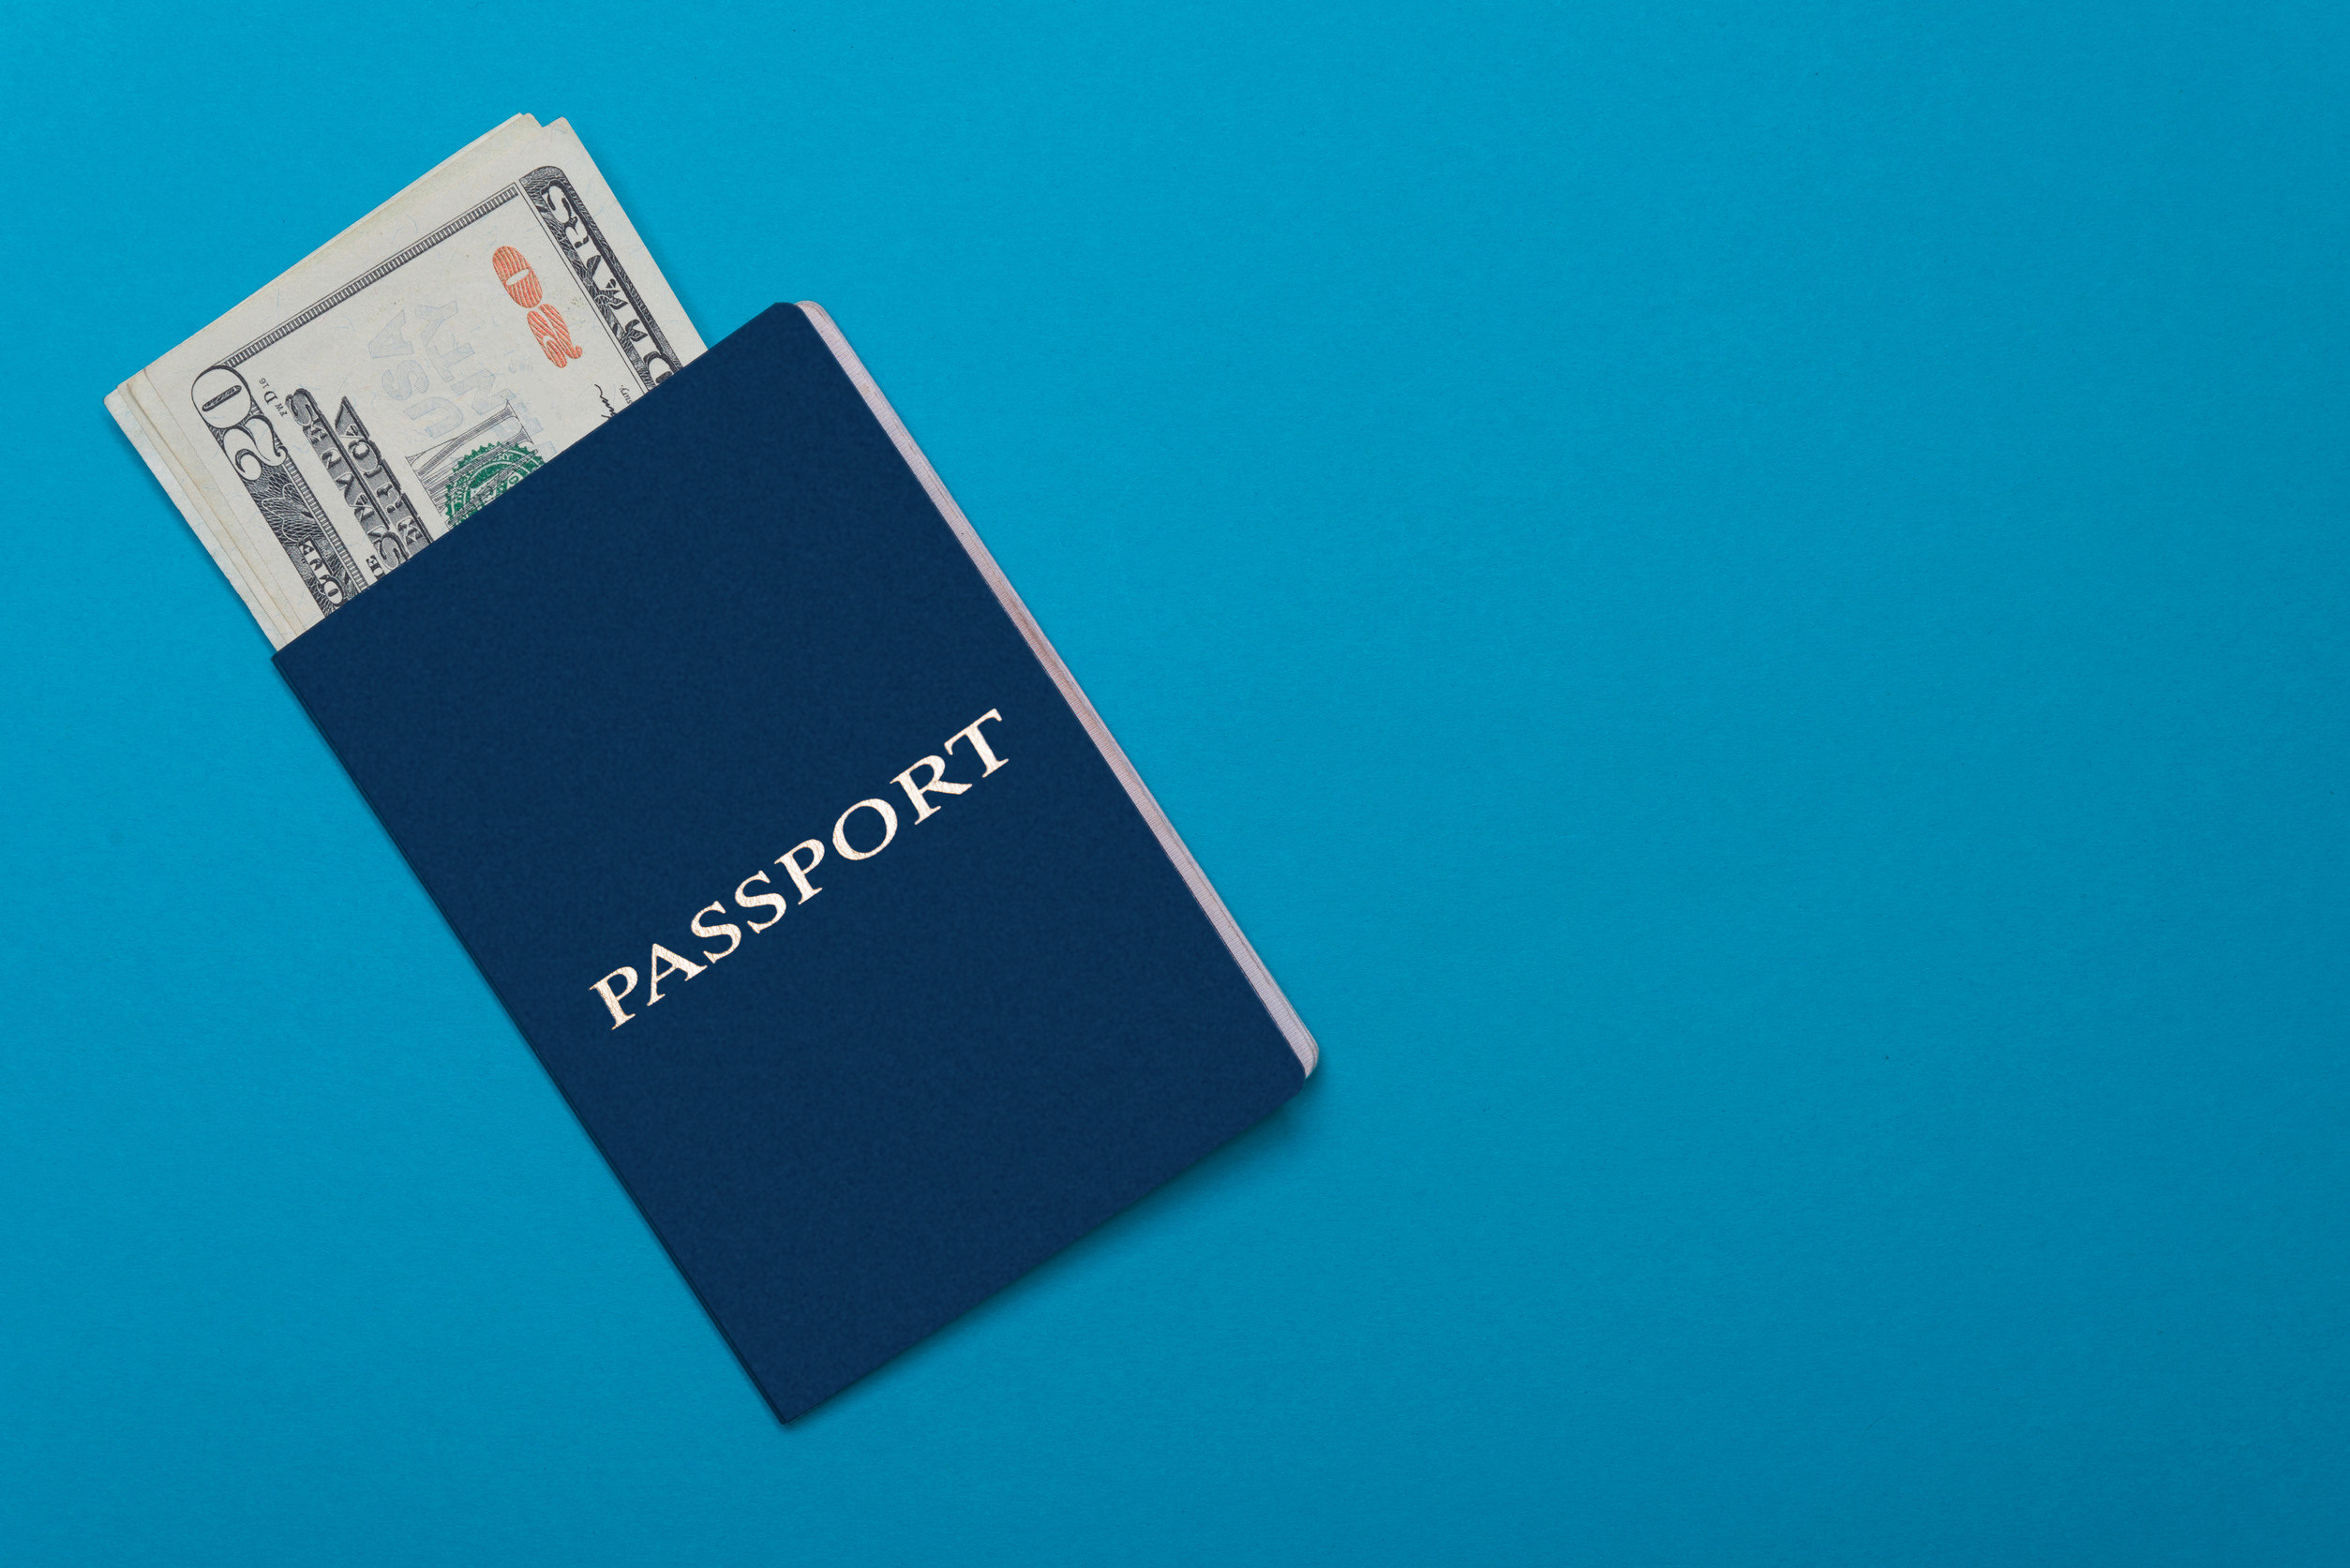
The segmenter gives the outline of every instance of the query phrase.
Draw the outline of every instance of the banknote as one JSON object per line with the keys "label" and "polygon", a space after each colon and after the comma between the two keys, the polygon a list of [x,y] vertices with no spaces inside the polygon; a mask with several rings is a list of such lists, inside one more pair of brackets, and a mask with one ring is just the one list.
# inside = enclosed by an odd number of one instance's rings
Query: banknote
{"label": "banknote", "polygon": [[[201,461],[200,452],[179,449],[168,439],[173,423],[142,372],[107,397],[107,407],[194,531],[276,645],[281,646],[308,622],[288,620],[266,592],[265,582],[236,550],[236,538],[216,514],[220,492],[201,482],[188,461]],[[315,252],[294,270],[337,254],[367,254],[371,231],[379,251],[385,238],[398,231],[397,209],[413,199],[427,212],[452,188],[462,188],[481,163],[534,137],[542,128],[532,116],[517,114],[442,162]],[[265,315],[275,284],[250,298],[242,308]],[[264,549],[275,549],[274,541],[262,541]]]}
{"label": "banknote", "polygon": [[570,126],[517,116],[463,149],[109,396],[108,408],[277,647],[314,625],[700,354],[704,344]]}

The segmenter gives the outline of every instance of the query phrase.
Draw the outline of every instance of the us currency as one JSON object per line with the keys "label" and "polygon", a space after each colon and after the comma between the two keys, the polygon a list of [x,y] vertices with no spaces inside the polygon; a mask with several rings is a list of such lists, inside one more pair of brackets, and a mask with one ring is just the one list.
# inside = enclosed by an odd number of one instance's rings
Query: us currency
{"label": "us currency", "polygon": [[456,154],[241,305],[118,387],[106,405],[276,647],[279,647],[341,607],[600,424],[659,385],[705,346],[570,126],[516,116]]}
{"label": "us currency", "polygon": [[[302,627],[289,623],[235,545],[216,488],[202,484],[188,465],[202,456],[173,439],[168,399],[159,400],[144,371],[108,395],[106,405],[167,493],[272,640],[279,647]],[[536,135],[542,128],[533,117],[519,113],[448,158],[310,256],[295,273],[316,261],[332,265],[331,258],[365,250],[372,231],[380,246],[385,234],[397,231],[397,210],[412,200],[425,211],[491,155],[505,152]],[[265,309],[263,303],[287,278],[247,300],[245,310]]]}

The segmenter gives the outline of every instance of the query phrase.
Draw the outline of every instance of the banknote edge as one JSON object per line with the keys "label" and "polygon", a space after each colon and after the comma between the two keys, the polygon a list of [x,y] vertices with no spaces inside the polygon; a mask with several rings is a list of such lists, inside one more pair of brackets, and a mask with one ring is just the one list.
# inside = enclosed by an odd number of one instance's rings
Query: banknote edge
{"label": "banknote edge", "polygon": [[[567,119],[544,124],[518,112],[473,139],[217,318],[225,321],[286,292],[288,278],[336,263],[338,247],[360,246],[405,203],[443,194],[442,180],[462,184],[501,165],[524,165],[526,172],[455,217],[363,270],[291,317],[282,318],[221,358],[190,351],[213,330],[208,322],[110,393],[109,411],[273,646],[282,648],[333,611],[308,595],[298,616],[289,610],[275,582],[277,556],[256,562],[231,497],[220,498],[232,516],[208,504],[208,467],[180,408],[163,393],[157,370],[178,360],[204,360],[234,370],[467,227],[518,199],[531,205],[525,179],[553,169],[590,219],[623,289],[668,358],[681,367],[708,348],[632,218]],[[344,545],[342,526],[323,509],[321,521]],[[197,446],[193,460],[181,447]],[[364,248],[346,264],[359,264]],[[641,260],[630,267],[628,251]]]}
{"label": "banknote edge", "polygon": [[[635,248],[651,265],[651,281],[638,284],[639,293],[650,294],[657,290],[663,303],[673,311],[683,331],[669,334],[683,350],[681,364],[697,358],[709,349],[651,246],[635,223],[634,217],[567,117],[561,117],[543,127],[543,135],[564,138],[576,151],[587,175],[601,191],[601,200],[608,201],[612,217],[603,225],[609,235]],[[576,187],[576,179],[567,168],[566,172]]]}
{"label": "banknote edge", "polygon": [[284,645],[254,607],[257,596],[247,580],[241,560],[218,545],[198,519],[198,514],[181,482],[158,450],[158,442],[128,395],[128,381],[106,395],[105,406],[135,453],[140,456],[187,526],[275,649]]}
{"label": "banknote edge", "polygon": [[193,509],[183,514],[192,530],[212,547],[216,545],[242,563],[247,581],[255,585],[260,606],[252,612],[276,647],[298,634],[300,625],[271,581],[271,559],[256,559],[246,539],[225,523],[221,498],[201,464],[188,461],[189,450],[200,450],[148,371],[142,371],[127,382],[129,404],[180,478],[184,491],[196,501]]}
{"label": "banknote edge", "polygon": [[134,373],[150,372],[182,351],[217,323],[260,302],[285,278],[315,263],[322,265],[332,251],[421,191],[429,183],[444,175],[453,175],[460,162],[475,155],[493,156],[486,144],[514,127],[517,121],[530,121],[530,127],[521,133],[526,139],[542,135],[549,128],[526,112],[516,112],[444,158],[294,261],[274,273],[270,279],[213,317]]}
{"label": "banknote edge", "polygon": [[[219,521],[202,502],[203,489],[181,473],[175,441],[176,425],[157,422],[143,404],[165,405],[158,386],[143,400],[134,384],[203,336],[211,324],[206,323],[121,382],[107,397],[108,410],[275,649],[283,647],[305,628],[292,624],[262,568],[250,561],[237,545],[236,530],[206,526]],[[437,180],[461,180],[472,159],[496,159],[543,135],[547,127],[527,112],[516,112],[455,150],[214,319],[225,319],[262,299],[283,279],[314,264],[325,265],[337,246],[353,242],[409,201],[425,199]]]}

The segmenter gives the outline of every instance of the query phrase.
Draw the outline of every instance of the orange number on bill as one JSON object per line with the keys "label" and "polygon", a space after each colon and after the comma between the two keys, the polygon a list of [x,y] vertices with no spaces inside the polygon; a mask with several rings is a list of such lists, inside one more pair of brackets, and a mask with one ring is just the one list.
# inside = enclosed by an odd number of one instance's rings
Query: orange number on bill
{"label": "orange number on bill", "polygon": [[553,303],[545,301],[543,289],[530,261],[514,246],[502,246],[494,252],[490,260],[495,274],[511,299],[528,311],[527,321],[544,355],[559,368],[582,356],[583,351],[574,341],[567,323]]}

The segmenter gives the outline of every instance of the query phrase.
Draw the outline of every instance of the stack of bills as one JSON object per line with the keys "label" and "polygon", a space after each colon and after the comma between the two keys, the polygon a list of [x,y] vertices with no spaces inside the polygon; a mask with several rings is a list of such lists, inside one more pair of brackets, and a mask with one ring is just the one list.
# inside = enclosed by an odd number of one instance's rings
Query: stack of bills
{"label": "stack of bills", "polygon": [[704,344],[570,126],[517,115],[453,156],[217,321],[116,388],[106,405],[276,646],[281,648],[704,351]]}

